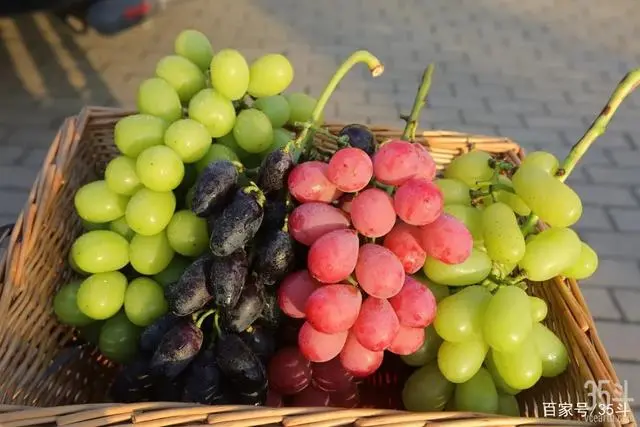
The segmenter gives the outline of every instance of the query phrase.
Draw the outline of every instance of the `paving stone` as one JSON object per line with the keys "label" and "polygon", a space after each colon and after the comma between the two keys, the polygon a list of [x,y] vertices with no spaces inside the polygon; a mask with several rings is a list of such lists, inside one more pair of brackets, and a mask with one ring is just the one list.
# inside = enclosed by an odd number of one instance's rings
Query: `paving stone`
{"label": "paving stone", "polygon": [[0,184],[3,188],[27,190],[31,189],[38,172],[35,168],[30,168],[18,166],[0,166]]}
{"label": "paving stone", "polygon": [[632,185],[640,185],[640,167],[630,168],[618,168],[595,166],[589,166],[584,168],[595,183],[602,184]]}
{"label": "paving stone", "polygon": [[590,312],[594,319],[617,320],[622,318],[620,311],[616,306],[610,294],[605,289],[582,289],[582,293],[588,305]]}
{"label": "paving stone", "polygon": [[11,165],[17,163],[20,158],[25,155],[25,151],[23,148],[16,146],[4,146],[0,145],[0,165]]}
{"label": "paving stone", "polygon": [[7,217],[8,216],[17,216],[22,209],[27,199],[28,191],[16,191],[0,190],[0,215]]}
{"label": "paving stone", "polygon": [[636,166],[640,165],[640,151],[636,150],[610,150],[609,155],[613,158],[614,162],[622,166]]}
{"label": "paving stone", "polygon": [[602,206],[618,206],[633,207],[639,205],[638,200],[633,196],[632,192],[629,188],[619,187],[609,185],[583,184],[575,183],[571,186],[579,195],[581,197],[583,204]]}
{"label": "paving stone", "polygon": [[[640,209],[620,209],[614,208],[609,211],[617,228],[623,232],[628,231],[636,232],[640,232]],[[640,235],[638,237],[640,240]]]}
{"label": "paving stone", "polygon": [[[625,320],[633,322],[640,322],[640,292],[634,291],[619,290],[615,290],[613,293],[614,297],[621,309]],[[640,394],[638,397],[640,398]]]}
{"label": "paving stone", "polygon": [[635,362],[640,362],[640,353],[638,350],[638,344],[640,341],[640,325],[634,324],[622,324],[617,322],[607,321],[596,321],[596,328],[601,339],[611,359],[616,361]]}
{"label": "paving stone", "polygon": [[28,151],[22,162],[25,166],[32,167],[41,167],[42,164],[48,152],[48,148],[46,149],[32,149]]}
{"label": "paving stone", "polygon": [[598,268],[592,277],[581,281],[581,286],[590,287],[623,288],[632,288],[640,291],[640,266],[636,260],[608,259],[602,257],[602,253],[600,258]]}
{"label": "paving stone", "polygon": [[500,112],[497,113],[467,110],[463,110],[462,114],[465,124],[474,125],[483,125],[506,126],[522,126],[522,120],[520,116],[514,113]]}
{"label": "paving stone", "polygon": [[589,206],[583,206],[583,213],[579,221],[575,225],[576,228],[581,231],[590,230],[613,230],[613,226],[611,221],[605,210],[599,207]]}

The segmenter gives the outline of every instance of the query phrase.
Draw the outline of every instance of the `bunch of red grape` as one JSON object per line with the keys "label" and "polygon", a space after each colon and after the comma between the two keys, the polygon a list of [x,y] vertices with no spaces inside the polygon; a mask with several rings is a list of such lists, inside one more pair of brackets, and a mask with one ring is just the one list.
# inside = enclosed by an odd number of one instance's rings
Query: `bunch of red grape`
{"label": "bunch of red grape", "polygon": [[[473,244],[472,236],[464,224],[457,219],[443,213],[443,195],[435,184],[436,164],[422,145],[401,140],[390,140],[378,145],[372,134],[366,139],[367,128],[359,127],[351,130],[349,137],[359,143],[339,150],[326,162],[314,160],[297,164],[288,176],[288,190],[299,204],[291,213],[288,220],[288,230],[296,241],[308,246],[307,269],[290,274],[281,284],[279,291],[279,307],[290,317],[306,320],[299,331],[298,346],[302,355],[311,362],[321,363],[337,358],[345,370],[355,377],[363,377],[374,373],[382,363],[385,349],[399,355],[408,355],[420,348],[425,338],[425,329],[434,319],[436,312],[436,300],[427,286],[410,276],[422,268],[427,256],[448,264],[462,263],[470,256]],[[362,144],[363,140],[371,141],[371,145]]]}
{"label": "bunch of red grape", "polygon": [[339,359],[335,358],[329,361],[320,363],[312,363],[303,355],[297,347],[291,346],[282,348],[271,358],[268,368],[269,392],[266,404],[268,406],[332,407],[353,408],[359,404],[358,382],[354,381],[354,377],[341,366]]}

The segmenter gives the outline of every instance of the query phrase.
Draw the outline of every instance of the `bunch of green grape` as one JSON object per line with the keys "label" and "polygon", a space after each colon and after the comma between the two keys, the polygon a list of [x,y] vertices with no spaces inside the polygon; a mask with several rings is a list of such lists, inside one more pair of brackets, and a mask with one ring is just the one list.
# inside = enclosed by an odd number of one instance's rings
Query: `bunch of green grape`
{"label": "bunch of green grape", "polygon": [[168,311],[163,287],[177,280],[187,267],[208,249],[209,235],[207,220],[190,211],[193,188],[200,174],[210,163],[224,159],[232,161],[241,169],[257,166],[268,153],[287,144],[294,134],[284,126],[309,120],[317,101],[304,93],[282,94],[293,80],[294,72],[289,60],[281,54],[267,54],[249,64],[240,52],[228,48],[215,53],[205,34],[194,30],[184,30],[175,38],[174,53],[163,58],[156,64],[155,76],[142,81],[137,92],[138,113],[122,118],[114,127],[114,142],[120,153],[108,163],[102,179],[84,185],[75,193],[74,206],[86,230],[73,244],[68,261],[81,278],[63,286],[55,297],[54,311],[62,323],[82,328],[107,357],[117,362],[126,362],[134,357],[138,347],[138,338],[141,330]]}
{"label": "bunch of green grape", "polygon": [[[563,341],[543,324],[549,308],[544,300],[527,294],[527,288],[558,285],[548,281],[557,276],[578,279],[590,277],[598,267],[598,258],[594,250],[580,239],[570,227],[578,221],[582,213],[582,204],[577,194],[558,177],[559,162],[551,153],[532,152],[517,167],[493,158],[486,152],[472,151],[454,159],[436,183],[444,195],[446,213],[463,221],[473,237],[474,243],[471,256],[464,263],[451,265],[427,256],[423,270],[429,282],[446,290],[440,293],[435,321],[428,330],[425,345],[414,354],[402,357],[408,365],[419,367],[405,383],[403,398],[406,409],[416,411],[452,410],[519,415],[515,394],[534,386],[543,377],[554,377],[565,371],[570,360]],[[533,229],[538,219],[547,224],[542,232]]]}

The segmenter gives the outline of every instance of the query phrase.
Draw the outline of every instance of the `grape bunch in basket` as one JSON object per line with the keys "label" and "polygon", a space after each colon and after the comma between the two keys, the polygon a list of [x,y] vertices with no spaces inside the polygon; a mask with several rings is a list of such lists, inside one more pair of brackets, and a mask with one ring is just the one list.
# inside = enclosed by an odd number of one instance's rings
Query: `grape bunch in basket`
{"label": "grape bunch in basket", "polygon": [[240,52],[227,48],[214,53],[210,42],[199,32],[187,29],[175,39],[175,52],[159,61],[154,76],[140,83],[137,100],[138,112],[121,119],[115,126],[114,141],[121,154],[109,161],[103,177],[78,189],[74,203],[85,230],[73,244],[68,259],[78,278],[60,289],[53,303],[59,321],[75,327],[120,369],[110,391],[116,402],[179,401],[212,404],[355,407],[368,405],[359,390],[390,359],[398,359],[412,371],[401,388],[404,408],[414,411],[464,411],[517,416],[521,412],[515,396],[546,378],[562,375],[570,362],[566,344],[545,325],[549,302],[526,292],[559,276],[580,280],[591,276],[598,267],[598,255],[571,228],[583,214],[579,196],[564,182],[600,129],[591,129],[562,162],[547,152],[533,152],[522,159],[476,150],[473,146],[442,167],[450,159],[415,141],[419,116],[429,89],[434,67],[427,67],[403,135],[390,136],[359,124],[328,128],[323,125],[323,108],[345,74],[357,63],[365,63],[375,78],[384,71],[379,60],[366,51],[357,51],[341,66],[317,100],[307,94],[285,92],[294,78],[294,68],[283,54],[267,54],[249,64]]}

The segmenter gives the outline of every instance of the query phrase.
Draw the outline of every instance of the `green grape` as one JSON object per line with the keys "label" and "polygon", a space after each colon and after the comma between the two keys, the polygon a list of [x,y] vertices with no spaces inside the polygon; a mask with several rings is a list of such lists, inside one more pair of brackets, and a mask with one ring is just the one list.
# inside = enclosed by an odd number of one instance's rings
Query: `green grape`
{"label": "green grape", "polygon": [[436,362],[425,365],[413,372],[405,382],[402,393],[403,404],[407,410],[415,412],[427,412],[442,411],[454,393],[455,385],[447,380],[439,370]]}
{"label": "green grape", "polygon": [[576,261],[569,267],[563,270],[562,275],[571,278],[578,280],[582,280],[588,278],[594,274],[598,267],[599,262],[597,253],[588,245],[584,242],[581,242],[581,249],[580,254]]}
{"label": "green grape", "polygon": [[205,156],[211,145],[211,138],[206,127],[197,121],[190,119],[181,119],[171,124],[166,131],[164,138],[164,143],[176,153],[184,163],[192,163],[196,162]]}
{"label": "green grape", "polygon": [[542,373],[542,362],[538,352],[537,353],[533,339],[527,339],[523,343],[517,350],[507,353],[491,350],[493,358],[497,371],[504,380],[507,385],[515,389],[525,390],[536,384],[540,378]]}
{"label": "green grape", "polygon": [[81,269],[76,263],[73,256],[73,251],[69,250],[67,258],[67,261],[72,270],[81,275],[82,276],[87,276],[91,273],[89,273]]}
{"label": "green grape", "polygon": [[129,261],[128,254],[129,243],[120,235],[111,231],[105,230],[94,230],[86,233],[78,237],[71,246],[71,256],[76,266],[86,273],[99,273],[117,270],[127,265]]}
{"label": "green grape", "polygon": [[160,78],[151,78],[142,82],[138,90],[137,99],[137,106],[140,113],[152,115],[160,118],[169,123],[176,121],[182,117],[182,106],[178,94],[172,86],[164,80]]}
{"label": "green grape", "polygon": [[196,257],[205,252],[208,248],[209,242],[207,222],[206,219],[198,217],[191,210],[182,210],[175,213],[167,227],[167,236],[170,246],[178,253],[184,256]]}
{"label": "green grape", "polygon": [[448,286],[438,284],[428,280],[424,273],[420,272],[412,275],[412,277],[430,290],[434,296],[437,302],[439,302],[443,299],[450,295],[450,291]]}
{"label": "green grape", "polygon": [[61,323],[72,326],[79,327],[85,326],[93,322],[94,320],[86,315],[78,308],[77,295],[79,289],[82,282],[76,280],[61,287],[56,294],[53,302],[54,312],[57,318]]}
{"label": "green grape", "polygon": [[112,271],[90,275],[81,283],[77,293],[77,304],[81,312],[92,319],[101,320],[107,319],[115,315],[123,307],[125,293],[127,285],[127,278],[120,271]]}
{"label": "green grape", "polygon": [[240,162],[240,160],[236,154],[231,149],[224,145],[217,143],[213,143],[210,147],[208,151],[203,158],[199,160],[196,164],[196,169],[198,174],[201,174],[208,165],[218,160],[228,160],[234,162]]}
{"label": "green grape", "polygon": [[535,151],[537,152],[532,152],[526,155],[521,164],[521,166],[533,166],[544,170],[547,174],[552,175],[556,173],[559,167],[559,163],[557,159],[553,154],[547,152],[539,151]]}
{"label": "green grape", "polygon": [[127,206],[125,216],[130,228],[138,234],[149,236],[160,233],[168,224],[175,210],[176,204],[175,195],[171,192],[157,192],[146,188],[145,187],[132,196]]}
{"label": "green grape", "polygon": [[491,375],[494,383],[499,393],[502,394],[512,395],[514,396],[518,394],[522,390],[514,388],[508,385],[502,377],[498,371],[493,358],[493,352],[489,351],[485,360],[485,366]]}
{"label": "green grape", "polygon": [[114,142],[121,153],[128,157],[135,158],[141,152],[149,147],[162,144],[167,124],[163,119],[147,114],[136,114],[120,119],[116,124],[114,130]]}
{"label": "green grape", "polygon": [[136,174],[136,163],[134,159],[124,156],[118,156],[111,160],[107,165],[105,172],[105,181],[107,186],[113,192],[127,196],[131,196],[143,186]]}
{"label": "green grape", "polygon": [[177,281],[182,275],[184,271],[192,262],[188,259],[178,255],[175,255],[167,267],[157,274],[153,275],[153,279],[162,286],[165,287],[172,283]]}
{"label": "green grape", "polygon": [[497,390],[491,375],[486,369],[481,367],[475,375],[467,381],[456,386],[454,397],[455,406],[458,411],[486,413],[490,414],[497,413],[499,406],[499,399]]}
{"label": "green grape", "polygon": [[188,59],[199,67],[200,70],[205,71],[209,68],[213,53],[213,49],[209,40],[204,34],[196,30],[189,29],[181,32],[177,37],[174,43],[174,52],[179,55]]}
{"label": "green grape", "polygon": [[455,204],[444,205],[444,212],[456,218],[464,223],[464,224],[472,235],[474,242],[479,243],[483,242],[482,219],[482,211],[471,206]]}
{"label": "green grape", "polygon": [[535,323],[532,332],[532,337],[539,356],[542,362],[542,376],[547,377],[554,377],[559,375],[565,371],[569,363],[569,359],[567,349],[561,340],[549,329],[541,323]]}
{"label": "green grape", "polygon": [[105,322],[101,329],[98,347],[100,351],[104,356],[113,361],[119,363],[125,363],[129,362],[137,355],[138,349],[138,343],[142,328],[138,327],[129,321],[125,313],[120,312]]}
{"label": "green grape", "polygon": [[176,55],[170,55],[163,58],[158,62],[155,72],[156,76],[166,81],[176,92],[179,98],[182,103],[187,103],[196,93],[205,88],[206,84],[205,76],[198,66],[186,58]]}
{"label": "green grape", "polygon": [[99,337],[102,327],[105,322],[103,321],[95,321],[85,326],[79,328],[79,336],[88,342],[96,346],[99,344]]}
{"label": "green grape", "polygon": [[501,191],[507,191],[513,193],[515,192],[513,188],[513,184],[510,178],[504,175],[498,173],[497,178],[497,182],[502,186],[507,188]]}
{"label": "green grape", "polygon": [[268,117],[262,111],[255,109],[249,109],[239,112],[233,131],[233,135],[239,146],[249,153],[259,153],[268,149],[273,141],[273,129]]}
{"label": "green grape", "polygon": [[481,367],[487,353],[488,347],[485,342],[480,339],[473,339],[467,341],[459,342],[455,342],[444,341],[438,349],[437,360],[438,366],[444,377],[451,382],[458,384],[466,382],[474,376]]}
{"label": "green grape", "polygon": [[421,347],[412,354],[401,356],[402,361],[410,366],[419,367],[436,360],[439,348],[443,341],[441,337],[438,336],[433,325],[429,325],[425,330],[425,339]]}
{"label": "green grape", "polygon": [[516,398],[512,395],[499,393],[498,396],[498,408],[497,413],[503,415],[511,417],[520,417],[520,412],[519,405]]}
{"label": "green grape", "polygon": [[170,263],[174,255],[174,251],[170,245],[166,233],[162,231],[157,234],[148,236],[138,234],[133,237],[130,244],[130,261],[133,268],[138,272],[145,275],[152,275],[157,274],[164,270]]}
{"label": "green grape", "polygon": [[441,191],[444,197],[444,205],[461,205],[468,206],[471,202],[469,186],[463,182],[456,179],[439,178],[434,181],[434,182]]}
{"label": "green grape", "polygon": [[185,196],[185,201],[184,199],[185,206],[187,209],[191,209],[192,207],[193,198],[195,191],[195,186],[192,186],[187,192]]}
{"label": "green grape", "polygon": [[207,88],[200,91],[190,100],[188,108],[188,114],[190,118],[204,125],[212,138],[218,138],[228,133],[232,130],[236,120],[236,116],[235,109],[232,102],[212,89]]}
{"label": "green grape", "polygon": [[529,207],[517,194],[507,191],[500,190],[495,192],[495,201],[503,203],[510,207],[515,213],[521,216],[527,216],[531,213],[531,209]]}
{"label": "green grape", "polygon": [[105,223],[117,219],[123,215],[129,200],[129,197],[113,192],[104,180],[98,180],[84,185],[76,191],[74,198],[74,206],[79,216],[84,220],[93,223]]}
{"label": "green grape", "polygon": [[487,305],[492,295],[484,286],[470,286],[442,300],[438,305],[437,313],[433,324],[438,335],[447,341],[454,342],[462,342],[474,339],[480,339],[482,336],[482,318]]}
{"label": "green grape", "polygon": [[576,223],[581,217],[583,208],[579,196],[567,185],[543,170],[532,165],[527,166],[520,166],[512,179],[516,193],[531,209],[540,219],[552,227],[568,227]]}
{"label": "green grape", "polygon": [[479,283],[486,279],[490,273],[492,267],[491,260],[486,253],[474,247],[471,252],[470,256],[463,262],[459,264],[446,264],[434,258],[427,257],[423,270],[427,278],[437,283],[449,286],[465,286]]}
{"label": "green grape", "polygon": [[236,141],[232,131],[226,135],[216,139],[217,143],[230,149],[236,156],[238,160],[243,160],[252,154],[246,151],[239,146]]}
{"label": "green grape", "polygon": [[241,53],[236,50],[230,49],[223,49],[214,55],[210,64],[210,76],[213,89],[220,94],[228,99],[233,101],[242,99],[246,93],[249,86],[249,67],[245,59]]}
{"label": "green grape", "polygon": [[510,352],[516,350],[527,338],[532,329],[533,323],[531,315],[531,303],[529,297],[524,290],[514,286],[507,286],[505,287],[500,287],[490,300],[484,314],[483,327],[483,336],[485,341],[494,349],[501,352]]}
{"label": "green grape", "polygon": [[580,239],[574,231],[568,228],[550,228],[541,232],[533,239],[527,242],[525,254],[519,265],[525,272],[530,280],[535,281],[544,281],[549,280],[560,274],[574,264],[579,258],[581,253],[582,247]]}
{"label": "green grape", "polygon": [[505,204],[498,202],[484,209],[482,213],[482,225],[484,245],[490,258],[495,261],[507,264],[512,264],[516,263],[522,259],[525,253],[525,240],[518,223],[515,215],[511,208]]}
{"label": "green grape", "polygon": [[[291,112],[287,123],[292,125],[298,122],[306,122],[310,120],[314,109],[317,103],[316,99],[304,93],[297,92],[286,95],[285,96],[289,104]],[[321,117],[317,123],[318,125],[324,123]]]}
{"label": "green grape", "polygon": [[540,298],[534,296],[530,296],[531,312],[533,322],[540,322],[545,319],[548,313],[548,307],[545,301]]}
{"label": "green grape", "polygon": [[140,180],[148,189],[159,192],[165,192],[173,190],[179,186],[184,176],[184,165],[179,155],[169,147],[163,145],[148,148],[139,155],[136,161],[136,173]]}
{"label": "green grape", "polygon": [[146,327],[152,323],[159,317],[163,315],[169,310],[162,286],[150,278],[144,277],[139,277],[130,282],[125,294],[124,303],[124,310],[128,319],[136,326]]}
{"label": "green grape", "polygon": [[135,233],[129,226],[126,221],[126,219],[123,215],[123,217],[117,219],[109,223],[109,229],[125,238],[129,242]]}
{"label": "green grape", "polygon": [[111,223],[95,223],[81,219],[82,227],[83,225],[84,230],[89,231],[100,230],[104,230],[109,229],[109,224]]}
{"label": "green grape", "polygon": [[474,189],[478,187],[477,183],[490,180],[494,174],[494,170],[489,166],[489,162],[492,158],[491,155],[483,151],[474,150],[464,154],[454,159],[445,170],[444,177],[461,181],[471,188]]}
{"label": "green grape", "polygon": [[253,104],[253,107],[263,112],[269,119],[273,128],[280,128],[286,124],[289,119],[291,113],[291,109],[287,100],[283,95],[275,95],[257,99]]}
{"label": "green grape", "polygon": [[255,98],[259,98],[276,95],[282,92],[289,86],[293,79],[294,75],[294,71],[292,65],[286,57],[280,54],[268,54],[259,58],[251,64],[250,71],[250,79],[248,89],[249,94]]}

